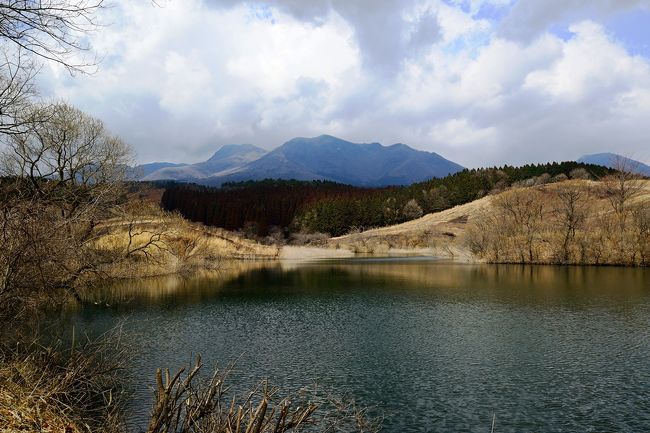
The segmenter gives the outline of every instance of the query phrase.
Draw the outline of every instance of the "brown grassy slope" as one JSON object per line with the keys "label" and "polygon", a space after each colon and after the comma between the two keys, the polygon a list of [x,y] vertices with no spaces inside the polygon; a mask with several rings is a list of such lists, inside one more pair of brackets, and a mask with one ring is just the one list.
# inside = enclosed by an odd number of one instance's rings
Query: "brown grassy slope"
{"label": "brown grassy slope", "polygon": [[[156,219],[147,219],[130,222],[116,220],[104,223],[104,233],[95,241],[100,250],[121,254],[124,258],[116,264],[109,267],[108,274],[112,277],[125,278],[163,275],[168,274],[189,273],[202,269],[216,269],[224,259],[276,259],[280,250],[276,247],[259,244],[222,229],[209,227],[187,221],[178,216],[167,215]],[[130,236],[132,253],[127,253]],[[153,235],[154,241],[150,242]]]}
{"label": "brown grassy slope", "polygon": [[[468,231],[477,220],[496,213],[494,202],[501,194],[487,196],[469,203],[440,212],[426,215],[418,219],[396,225],[333,238],[329,240],[328,247],[348,249],[356,253],[379,254],[411,252],[471,261],[480,261],[471,253],[468,243]],[[514,190],[518,191],[535,190],[543,195],[552,195],[560,189],[568,187],[578,189],[587,195],[591,209],[596,211],[589,218],[593,219],[611,212],[610,204],[602,194],[602,184],[598,182],[579,180],[573,180],[557,183]],[[650,203],[650,181],[643,181],[642,190],[630,201],[631,205],[637,203]],[[514,191],[509,189],[506,194]]]}
{"label": "brown grassy slope", "polygon": [[429,214],[417,219],[396,225],[333,238],[329,242],[329,246],[346,249],[363,254],[379,254],[409,252],[428,254],[443,257],[455,257],[470,260],[470,254],[463,240],[469,222],[473,217],[489,210],[492,197],[488,196],[475,201],[440,212]]}
{"label": "brown grassy slope", "polygon": [[254,259],[276,259],[279,255],[279,247],[258,244],[226,230],[188,221],[178,214],[162,211],[159,205],[162,189],[144,188],[130,194],[125,204],[114,210],[113,216],[102,221],[96,227],[98,234],[95,238],[95,248],[113,258],[104,268],[105,277],[116,278],[131,278],[178,274],[189,274],[201,270],[220,269],[222,261],[229,259],[249,260]]}

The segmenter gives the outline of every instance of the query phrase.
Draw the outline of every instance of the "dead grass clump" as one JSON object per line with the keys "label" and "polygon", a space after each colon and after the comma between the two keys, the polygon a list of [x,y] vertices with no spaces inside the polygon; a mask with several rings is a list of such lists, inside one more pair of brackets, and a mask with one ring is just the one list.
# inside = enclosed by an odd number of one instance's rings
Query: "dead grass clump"
{"label": "dead grass clump", "polygon": [[0,432],[63,432],[67,433],[88,432],[111,433],[124,431],[121,419],[124,391],[121,385],[121,373],[126,353],[123,345],[119,344],[120,333],[116,331],[95,340],[85,339],[65,347],[60,341],[53,345],[41,343],[36,337],[27,343],[18,341],[3,343],[0,347]]}
{"label": "dead grass clump", "polygon": [[353,402],[347,403],[318,394],[316,390],[304,390],[290,397],[281,397],[277,388],[270,387],[265,380],[251,391],[239,396],[225,384],[230,368],[223,371],[217,370],[208,379],[202,379],[199,374],[203,364],[198,356],[195,366],[186,375],[184,368],[172,376],[168,369],[164,373],[158,369],[155,398],[147,433],[274,433],[297,432],[336,432],[340,431],[366,433],[379,431],[382,420],[369,418],[367,410],[357,408]]}

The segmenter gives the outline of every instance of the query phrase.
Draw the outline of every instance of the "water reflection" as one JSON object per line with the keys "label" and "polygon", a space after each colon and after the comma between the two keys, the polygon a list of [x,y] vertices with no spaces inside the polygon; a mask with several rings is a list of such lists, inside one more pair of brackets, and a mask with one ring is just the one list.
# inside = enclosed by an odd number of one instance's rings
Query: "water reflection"
{"label": "water reflection", "polygon": [[126,308],[135,308],[157,304],[166,305],[194,304],[229,296],[247,296],[274,297],[281,293],[286,296],[325,295],[355,291],[389,292],[409,296],[430,296],[461,300],[486,300],[524,304],[551,304],[572,305],[620,302],[632,304],[650,294],[650,272],[646,269],[610,267],[577,267],[465,264],[442,262],[413,258],[384,260],[372,259],[340,260],[309,262],[291,262],[253,261],[225,262],[219,271],[204,272],[190,277],[172,276],[114,283],[107,287],[99,288],[87,295],[88,302]]}
{"label": "water reflection", "polygon": [[296,389],[317,382],[337,394],[347,394],[366,405],[375,406],[386,415],[386,432],[488,431],[494,413],[497,417],[498,432],[617,431],[650,431],[650,414],[647,403],[650,389],[650,269],[468,265],[416,259],[405,260],[356,259],[344,261],[239,263],[225,268],[219,273],[187,278],[169,278],[120,283],[94,293],[83,308],[64,319],[89,332],[102,332],[123,319],[139,350],[130,369],[135,393],[132,405],[135,425],[143,425],[150,400],[149,381],[158,366],[177,368],[188,364],[197,352],[208,365],[222,365],[238,358],[237,384],[251,384],[264,376],[285,389]]}

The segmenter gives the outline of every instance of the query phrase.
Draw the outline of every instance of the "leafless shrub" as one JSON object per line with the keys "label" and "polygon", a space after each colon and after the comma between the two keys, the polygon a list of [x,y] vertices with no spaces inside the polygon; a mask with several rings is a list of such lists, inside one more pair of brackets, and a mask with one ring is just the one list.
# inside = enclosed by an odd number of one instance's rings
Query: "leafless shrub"
{"label": "leafless shrub", "polygon": [[28,316],[33,312],[33,307],[45,298],[56,303],[63,301],[65,293],[77,298],[76,283],[86,275],[96,270],[96,266],[104,260],[101,253],[90,247],[92,238],[93,222],[80,218],[69,220],[61,216],[60,208],[24,192],[21,180],[14,180],[3,183],[1,193],[4,197],[0,204],[0,317],[7,321]]}
{"label": "leafless shrub", "polygon": [[66,345],[61,342],[48,344],[34,337],[26,341],[4,341],[0,348],[0,423],[6,431],[62,431],[116,433],[125,431],[122,418],[126,394],[122,384],[122,372],[128,352],[127,346],[123,344],[119,328],[97,339],[84,338]]}
{"label": "leafless shrub", "polygon": [[466,243],[474,255],[489,262],[530,263],[545,263],[644,266],[648,266],[650,251],[650,203],[642,194],[643,183],[635,177],[620,173],[598,185],[575,181],[557,185],[508,191],[494,198],[491,209],[473,219],[468,229]]}
{"label": "leafless shrub", "polygon": [[554,183],[564,182],[565,181],[569,179],[568,176],[563,173],[561,173],[557,175],[552,177],[549,182]]}
{"label": "leafless shrub", "polygon": [[[107,217],[124,196],[123,180],[130,157],[130,148],[107,132],[99,121],[65,104],[55,104],[41,109],[49,114],[47,122],[34,124],[28,133],[9,136],[6,147],[0,156],[0,167],[6,177],[0,183],[0,227],[0,302],[0,316],[16,315],[25,311],[25,307],[41,296],[60,297],[63,292],[78,298],[77,286],[84,279],[102,272],[102,265],[116,259],[109,252],[98,249],[95,244],[99,234],[98,221]],[[134,247],[129,253],[147,252]]]}
{"label": "leafless shrub", "polygon": [[199,356],[195,365],[187,373],[182,369],[172,376],[169,371],[157,370],[155,398],[147,433],[274,433],[297,432],[377,432],[382,420],[369,418],[366,410],[357,408],[353,402],[345,403],[327,396],[318,394],[316,390],[303,390],[299,393],[290,397],[281,397],[278,389],[272,387],[265,381],[243,396],[239,396],[225,384],[230,370],[215,370],[211,377],[202,380],[200,373],[203,365]]}
{"label": "leafless shrub", "polygon": [[577,180],[590,180],[592,177],[586,169],[582,168],[577,168],[572,170],[571,170],[569,174],[569,178]]}
{"label": "leafless shrub", "polygon": [[410,199],[404,206],[402,210],[402,215],[408,220],[419,218],[423,215],[423,209],[415,199]]}
{"label": "leafless shrub", "polygon": [[263,243],[267,245],[282,245],[286,244],[286,240],[285,233],[282,227],[274,226],[269,227],[269,234],[263,239]]}

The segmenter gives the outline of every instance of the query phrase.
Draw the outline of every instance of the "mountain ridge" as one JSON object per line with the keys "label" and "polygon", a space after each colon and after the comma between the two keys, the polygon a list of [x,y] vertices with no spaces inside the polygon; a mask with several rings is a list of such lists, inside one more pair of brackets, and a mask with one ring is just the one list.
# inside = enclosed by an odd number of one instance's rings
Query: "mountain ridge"
{"label": "mountain ridge", "polygon": [[435,177],[442,177],[463,170],[462,166],[435,153],[414,149],[402,143],[398,143],[386,146],[376,142],[368,143],[354,143],[329,135],[322,135],[315,137],[295,137],[276,148],[267,152],[253,145],[225,145],[218,149],[209,160],[198,163],[162,168],[142,178],[142,180],[173,180],[190,182],[212,186],[219,186],[224,183],[268,178],[306,180],[326,180],[358,186],[372,186],[405,185]]}
{"label": "mountain ridge", "polygon": [[646,176],[650,176],[650,166],[639,161],[614,153],[608,152],[599,153],[584,155],[576,160],[578,162],[594,164],[616,169],[621,168]]}
{"label": "mountain ridge", "polygon": [[209,177],[216,174],[220,174],[225,175],[249,162],[258,158],[265,154],[265,150],[251,144],[228,144],[218,148],[211,157],[204,161],[192,164],[177,164],[163,167],[144,176],[140,180],[146,181],[167,180],[192,181]]}

